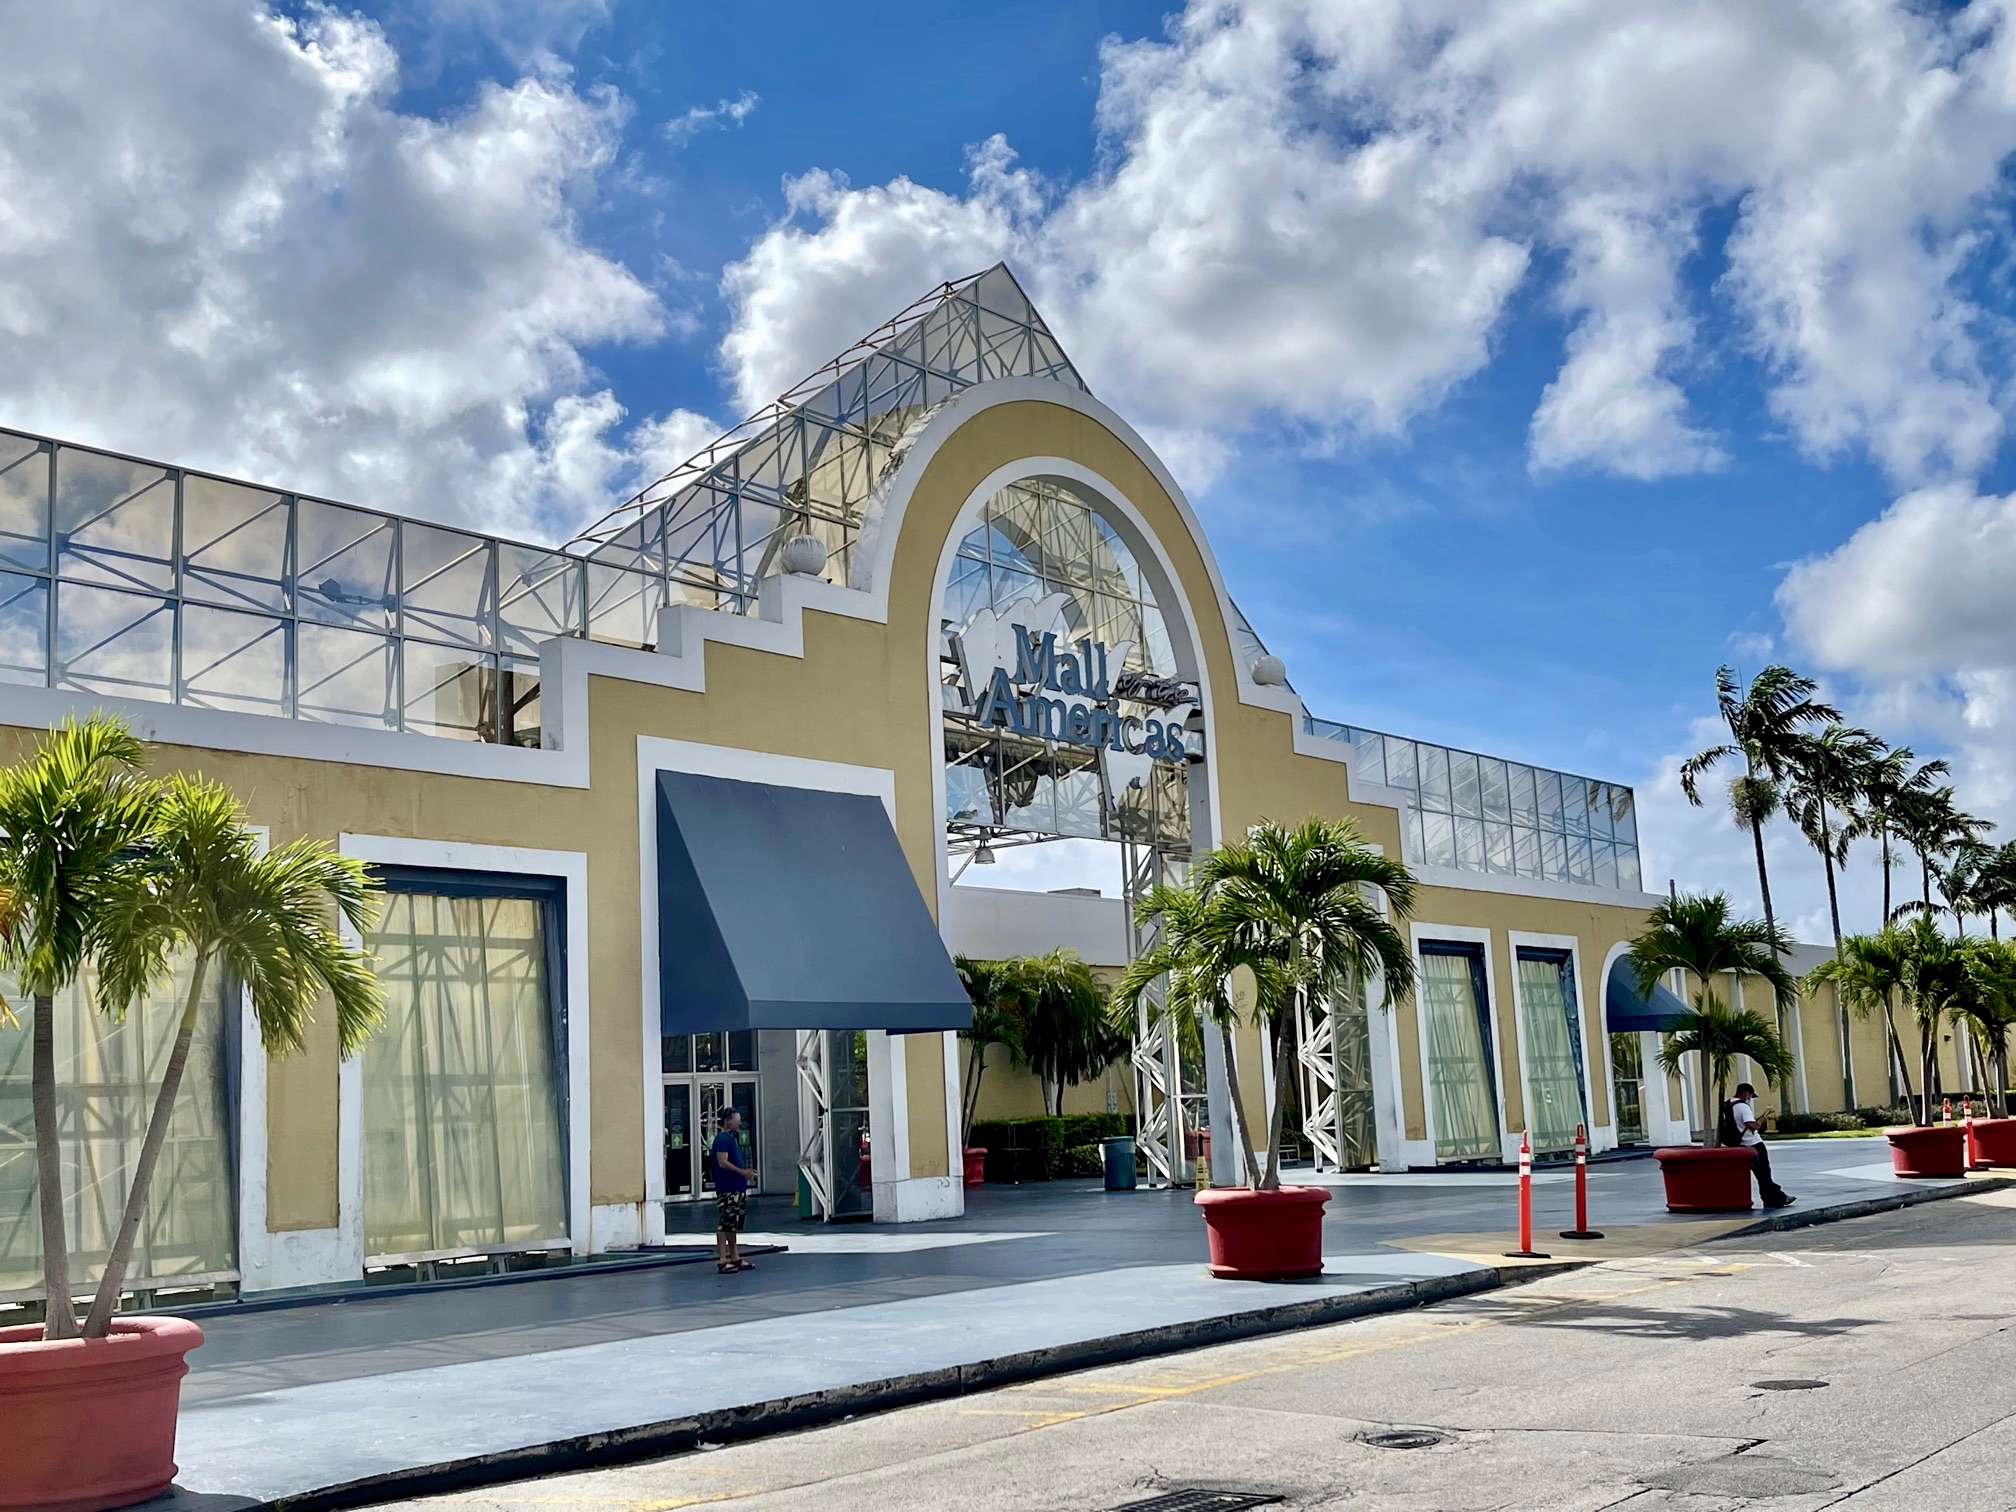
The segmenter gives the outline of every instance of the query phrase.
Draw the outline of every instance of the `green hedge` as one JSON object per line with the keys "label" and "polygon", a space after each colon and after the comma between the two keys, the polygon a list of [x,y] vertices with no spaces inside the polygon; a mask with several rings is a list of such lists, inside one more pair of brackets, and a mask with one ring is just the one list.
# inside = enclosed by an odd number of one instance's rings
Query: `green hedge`
{"label": "green hedge", "polygon": [[987,1180],[1008,1182],[1054,1179],[1061,1176],[1100,1174],[1096,1163],[1090,1170],[1073,1168],[1084,1163],[1071,1158],[1081,1148],[1096,1148],[1100,1140],[1129,1134],[1128,1119],[1119,1113],[1099,1113],[976,1122],[970,1143],[988,1150]]}
{"label": "green hedge", "polygon": [[1780,1113],[1775,1122],[1775,1131],[1787,1134],[1801,1134],[1874,1130],[1912,1122],[1912,1113],[1902,1108],[1879,1109],[1863,1108],[1845,1112],[1817,1113]]}

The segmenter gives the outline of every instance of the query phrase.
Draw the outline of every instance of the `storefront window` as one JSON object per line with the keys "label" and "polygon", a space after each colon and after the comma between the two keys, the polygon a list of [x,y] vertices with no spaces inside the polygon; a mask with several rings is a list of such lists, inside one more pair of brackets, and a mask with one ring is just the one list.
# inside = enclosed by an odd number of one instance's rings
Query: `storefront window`
{"label": "storefront window", "polygon": [[1586,1123],[1586,1099],[1572,971],[1572,957],[1566,952],[1521,949],[1517,960],[1529,1099],[1528,1119],[1534,1152],[1560,1152],[1572,1149],[1577,1126]]}
{"label": "storefront window", "polygon": [[[90,973],[55,998],[55,1043],[66,1216],[74,1280],[87,1285],[102,1273],[190,984],[186,967],[118,1021],[90,1009],[97,983]],[[236,1279],[235,1210],[227,1073],[236,1029],[226,1012],[238,995],[230,984],[218,980],[206,995],[127,1283],[140,1291],[167,1280],[182,1286]],[[19,1011],[19,1028],[0,1027],[0,1296],[40,1290],[41,1253],[31,1092],[31,1042],[34,1010],[11,979],[0,976],[0,994]]]}
{"label": "storefront window", "polygon": [[368,940],[387,992],[386,1023],[363,1050],[365,1247],[369,1258],[410,1258],[558,1244],[568,1237],[556,1015],[549,958],[553,905],[541,898],[392,891]]}
{"label": "storefront window", "polygon": [[1422,947],[1418,995],[1425,1028],[1427,1077],[1433,1114],[1435,1148],[1437,1161],[1494,1160],[1501,1154],[1491,1061],[1491,1039],[1481,957],[1473,948],[1438,945]]}

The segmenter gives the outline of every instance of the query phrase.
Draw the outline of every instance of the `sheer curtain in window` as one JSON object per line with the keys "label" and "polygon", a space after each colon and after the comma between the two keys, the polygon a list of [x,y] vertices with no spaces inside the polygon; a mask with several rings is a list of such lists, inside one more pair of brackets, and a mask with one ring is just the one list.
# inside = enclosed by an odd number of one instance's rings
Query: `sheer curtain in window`
{"label": "sheer curtain in window", "polygon": [[368,939],[387,993],[387,1022],[363,1050],[365,1248],[369,1257],[437,1255],[565,1242],[567,1232],[560,1112],[546,955],[545,910],[535,899],[388,894],[380,925]]}
{"label": "sheer curtain in window", "polygon": [[1576,1126],[1586,1121],[1578,1034],[1572,1019],[1575,1011],[1572,982],[1565,962],[1558,956],[1520,953],[1517,963],[1523,1017],[1531,1138],[1535,1152],[1556,1152],[1572,1149]]}
{"label": "sheer curtain in window", "polygon": [[[54,999],[56,1063],[66,1214],[74,1283],[82,1290],[102,1273],[189,987],[186,962],[167,984],[116,1021],[91,1009],[97,983],[90,973]],[[129,1285],[142,1291],[168,1279],[186,1285],[236,1278],[234,1152],[228,1118],[226,1008],[236,1002],[236,987],[222,983],[206,995],[129,1274]],[[11,977],[0,975],[0,994],[20,1012],[20,1028],[0,1027],[0,1296],[40,1289],[41,1252],[31,1096],[32,1001],[24,1000]]]}
{"label": "sheer curtain in window", "polygon": [[1418,997],[1426,1028],[1427,1062],[1437,1160],[1496,1159],[1500,1154],[1495,1098],[1487,1041],[1470,956],[1424,950],[1420,963]]}

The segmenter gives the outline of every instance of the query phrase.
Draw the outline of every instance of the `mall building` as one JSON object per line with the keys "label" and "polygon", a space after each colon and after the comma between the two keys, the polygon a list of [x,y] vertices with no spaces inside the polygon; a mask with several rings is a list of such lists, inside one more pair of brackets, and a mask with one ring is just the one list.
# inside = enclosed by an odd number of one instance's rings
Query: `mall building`
{"label": "mall building", "polygon": [[[1417,872],[1418,990],[1390,1011],[1342,1000],[1296,1030],[1300,1138],[1321,1166],[1399,1168],[1512,1159],[1524,1130],[1552,1152],[1586,1122],[1597,1147],[1686,1137],[1688,1093],[1649,1068],[1675,1000],[1640,1001],[1619,962],[1647,910],[1630,789],[1315,718],[1239,612],[1181,488],[1126,420],[1093,397],[1005,266],[935,290],[565,549],[525,544],[30,435],[0,431],[0,759],[15,759],[64,714],[113,709],[156,744],[159,769],[200,769],[232,786],[273,843],[319,836],[379,869],[388,897],[370,940],[390,998],[385,1029],[346,1063],[325,1020],[300,1055],[269,1061],[235,988],[220,989],[194,1057],[137,1266],[139,1287],[269,1291],[550,1260],[657,1244],[709,1181],[700,1158],[723,1107],[743,1108],[767,1192],[794,1194],[814,1217],[903,1222],[958,1216],[963,996],[948,953],[1000,956],[1070,945],[1103,969],[1135,949],[1124,897],[973,887],[1003,847],[1070,841],[1110,846],[1123,896],[1260,820],[1344,815]],[[72,1241],[86,1261],[106,1249],[172,1025],[172,991],[115,1026],[86,1012],[88,981],[57,1004]],[[1249,1035],[1227,1068],[1209,1036],[1195,1059],[1152,1023],[1105,1085],[1073,1092],[1134,1114],[1152,1178],[1191,1180],[1192,1130],[1213,1129],[1215,1178],[1230,1180],[1227,1075],[1258,1105],[1270,1059]],[[0,1028],[0,1302],[29,1295],[38,1276],[26,1028]],[[1829,1107],[1842,1091],[1836,1015],[1805,1004],[1798,1102]],[[990,1111],[1037,1110],[1028,1077],[989,1075]],[[1871,1027],[1854,1048],[1880,1077],[1883,1050]]]}

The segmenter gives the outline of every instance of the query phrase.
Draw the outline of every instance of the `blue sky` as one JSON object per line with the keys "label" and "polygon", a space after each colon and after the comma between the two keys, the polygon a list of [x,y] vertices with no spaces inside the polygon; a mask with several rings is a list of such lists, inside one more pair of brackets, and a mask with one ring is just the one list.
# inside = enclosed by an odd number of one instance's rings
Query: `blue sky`
{"label": "blue sky", "polygon": [[[47,65],[0,134],[0,274],[20,297],[0,317],[0,409],[14,423],[523,533],[564,534],[938,280],[1007,257],[1098,391],[1156,441],[1194,497],[1235,595],[1316,713],[1638,784],[1655,878],[1755,891],[1739,836],[1674,800],[1671,761],[1704,739],[1714,665],[1789,656],[1880,732],[1953,755],[1974,808],[2016,819],[2016,504],[2012,504],[2008,158],[2016,146],[2016,48],[2001,4],[1848,7],[1788,0],[1719,10],[1655,0],[1624,24],[1600,0],[1250,0],[1243,4],[675,5],[623,0],[396,0],[352,6],[177,0],[133,14],[0,3]],[[1817,891],[1789,880],[1793,915],[1816,922]]]}

